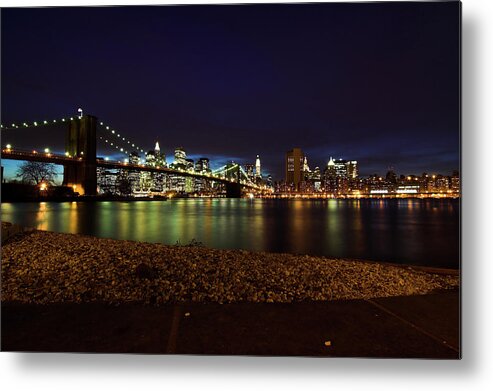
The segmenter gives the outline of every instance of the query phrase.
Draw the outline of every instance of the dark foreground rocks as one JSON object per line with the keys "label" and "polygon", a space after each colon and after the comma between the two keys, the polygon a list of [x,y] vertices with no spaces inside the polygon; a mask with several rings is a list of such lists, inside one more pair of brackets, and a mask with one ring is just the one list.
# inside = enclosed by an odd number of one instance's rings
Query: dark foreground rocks
{"label": "dark foreground rocks", "polygon": [[222,303],[247,302],[280,302],[321,301],[347,299],[365,299],[381,297],[421,295],[439,290],[456,289],[459,285],[459,277],[455,275],[439,274],[394,265],[333,259],[318,257],[243,251],[239,250],[221,250],[198,247],[169,246],[158,244],[95,238],[87,236],[34,231],[2,246],[2,301],[43,304],[54,303],[106,302],[111,303],[138,302],[161,304],[172,302],[213,302]]}

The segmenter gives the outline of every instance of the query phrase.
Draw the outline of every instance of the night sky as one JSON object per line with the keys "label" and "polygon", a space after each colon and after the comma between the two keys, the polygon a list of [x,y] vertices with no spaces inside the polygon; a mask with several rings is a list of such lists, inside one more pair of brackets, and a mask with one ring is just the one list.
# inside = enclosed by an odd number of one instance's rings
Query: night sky
{"label": "night sky", "polygon": [[[1,95],[2,123],[55,119],[77,114],[79,106],[147,149],[152,149],[157,138],[171,163],[174,147],[183,146],[192,158],[208,156],[216,167],[231,159],[241,163],[254,162],[257,153],[261,156],[263,168],[277,179],[284,179],[284,152],[300,146],[307,156],[310,167],[325,166],[329,157],[358,160],[361,175],[386,172],[390,165],[403,174],[439,173],[449,174],[460,166],[459,35],[460,6],[458,2],[414,3],[231,5],[71,8],[1,9]],[[49,146],[53,149],[63,149],[63,130],[35,129],[29,133],[2,131],[2,145],[9,142],[29,148]],[[102,148],[97,155],[109,155]]]}

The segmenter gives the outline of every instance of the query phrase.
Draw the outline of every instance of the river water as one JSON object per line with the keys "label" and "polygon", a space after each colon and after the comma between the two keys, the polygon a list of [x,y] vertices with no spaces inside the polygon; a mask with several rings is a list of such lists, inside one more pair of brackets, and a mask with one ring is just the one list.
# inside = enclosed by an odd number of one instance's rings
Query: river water
{"label": "river water", "polygon": [[453,268],[458,268],[460,260],[460,204],[458,200],[412,199],[370,200],[317,200],[176,199],[167,201],[34,203],[5,203],[1,204],[2,220],[44,230],[92,235],[100,237],[174,244],[178,242],[186,244],[193,240],[200,242],[205,246],[219,248],[238,248],[250,250],[307,254]]}

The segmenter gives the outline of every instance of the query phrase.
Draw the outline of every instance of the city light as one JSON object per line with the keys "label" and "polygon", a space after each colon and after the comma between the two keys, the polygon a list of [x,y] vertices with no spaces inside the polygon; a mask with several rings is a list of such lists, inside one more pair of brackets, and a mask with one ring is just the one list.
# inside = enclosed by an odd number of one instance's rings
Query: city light
{"label": "city light", "polygon": [[48,154],[49,152],[50,154],[50,149],[49,148],[45,148],[44,151],[44,152]]}
{"label": "city light", "polygon": [[7,144],[6,147],[7,150],[11,150],[12,148],[11,144]]}

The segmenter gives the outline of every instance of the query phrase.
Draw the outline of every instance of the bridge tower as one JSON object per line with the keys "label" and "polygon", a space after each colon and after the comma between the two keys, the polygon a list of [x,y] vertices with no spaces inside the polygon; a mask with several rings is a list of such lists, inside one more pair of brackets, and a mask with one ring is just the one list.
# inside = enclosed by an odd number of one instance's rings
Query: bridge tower
{"label": "bridge tower", "polygon": [[66,153],[73,157],[81,158],[81,164],[65,165],[63,185],[74,187],[75,191],[87,195],[97,195],[96,154],[96,139],[97,117],[89,115],[75,118],[70,122],[66,139]]}
{"label": "bridge tower", "polygon": [[236,167],[232,170],[228,171],[229,173],[231,178],[236,178],[238,182],[232,182],[226,183],[226,197],[229,198],[241,198],[241,184],[239,183],[240,179],[240,168],[239,164],[236,164]]}

